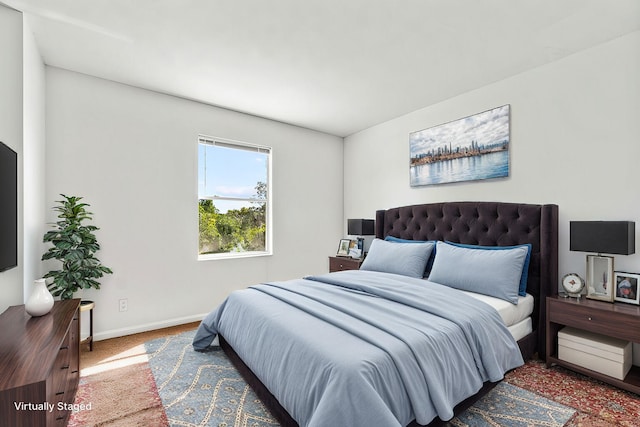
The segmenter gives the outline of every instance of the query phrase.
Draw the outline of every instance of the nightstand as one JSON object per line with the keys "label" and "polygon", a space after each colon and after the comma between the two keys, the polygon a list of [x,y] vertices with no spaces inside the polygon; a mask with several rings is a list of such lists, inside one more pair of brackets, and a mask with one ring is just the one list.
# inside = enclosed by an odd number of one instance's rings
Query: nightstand
{"label": "nightstand", "polygon": [[580,329],[636,343],[640,342],[640,306],[625,304],[616,304],[583,298],[578,299],[553,296],[546,299],[546,361],[547,367],[556,364],[640,395],[640,367],[633,366],[624,379],[620,380],[559,359],[558,354],[558,331],[564,326],[570,326]]}
{"label": "nightstand", "polygon": [[363,259],[356,259],[347,257],[329,256],[329,271],[332,272],[348,270],[358,270],[363,262]]}

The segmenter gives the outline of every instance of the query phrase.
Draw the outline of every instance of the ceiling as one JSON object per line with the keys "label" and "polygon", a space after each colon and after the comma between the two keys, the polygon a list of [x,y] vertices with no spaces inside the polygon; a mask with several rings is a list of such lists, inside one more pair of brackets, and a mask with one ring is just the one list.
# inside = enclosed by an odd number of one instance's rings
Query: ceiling
{"label": "ceiling", "polygon": [[341,136],[345,136],[399,116],[542,65],[640,29],[640,0],[234,0],[0,0],[25,14],[45,64]]}

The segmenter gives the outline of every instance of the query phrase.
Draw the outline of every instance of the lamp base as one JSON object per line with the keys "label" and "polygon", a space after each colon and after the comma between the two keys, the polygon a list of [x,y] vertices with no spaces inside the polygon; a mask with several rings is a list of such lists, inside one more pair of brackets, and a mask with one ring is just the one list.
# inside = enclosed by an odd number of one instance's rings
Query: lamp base
{"label": "lamp base", "polygon": [[579,300],[584,296],[580,293],[575,294],[573,293],[565,293],[563,296],[563,297],[568,298],[575,298],[578,300]]}

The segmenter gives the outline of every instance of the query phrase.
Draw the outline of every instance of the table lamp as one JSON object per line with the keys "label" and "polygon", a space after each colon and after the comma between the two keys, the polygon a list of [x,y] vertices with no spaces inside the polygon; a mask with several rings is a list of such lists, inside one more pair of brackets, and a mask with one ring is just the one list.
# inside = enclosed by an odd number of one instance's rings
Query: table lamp
{"label": "table lamp", "polygon": [[594,253],[598,255],[587,255],[587,297],[609,301],[613,301],[613,256],[605,256],[601,254],[612,254],[629,255],[635,253],[635,222],[629,221],[570,221],[570,250]]}
{"label": "table lamp", "polygon": [[364,257],[364,239],[362,236],[375,235],[375,230],[374,226],[375,222],[373,219],[348,219],[348,228],[347,235],[357,236],[357,247],[360,252],[360,257]]}

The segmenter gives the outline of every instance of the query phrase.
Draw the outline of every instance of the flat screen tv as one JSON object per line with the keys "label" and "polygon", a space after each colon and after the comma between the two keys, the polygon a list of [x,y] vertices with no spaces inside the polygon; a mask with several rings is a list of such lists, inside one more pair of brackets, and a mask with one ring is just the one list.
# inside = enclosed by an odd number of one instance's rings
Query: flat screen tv
{"label": "flat screen tv", "polygon": [[17,162],[17,153],[0,141],[0,272],[10,269],[17,266]]}

